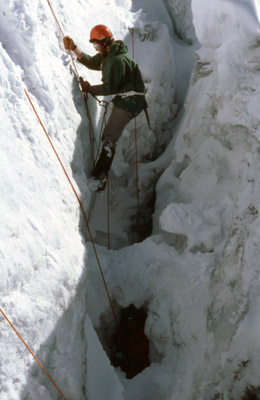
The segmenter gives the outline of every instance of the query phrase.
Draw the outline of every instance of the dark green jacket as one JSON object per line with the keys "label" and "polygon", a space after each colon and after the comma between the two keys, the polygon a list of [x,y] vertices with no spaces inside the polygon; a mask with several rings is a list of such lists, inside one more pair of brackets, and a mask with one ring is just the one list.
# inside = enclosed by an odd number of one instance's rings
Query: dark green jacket
{"label": "dark green jacket", "polygon": [[[129,56],[127,46],[121,41],[115,41],[111,46],[108,54],[106,57],[102,57],[99,53],[92,57],[82,52],[81,60],[78,61],[90,69],[102,71],[102,80],[103,84],[90,86],[89,91],[93,96],[118,94],[133,91],[143,93],[145,89],[144,83],[138,65]],[[136,95],[128,98],[132,102],[129,106],[129,100],[126,100],[119,96],[117,96],[112,100],[115,107],[127,110],[137,115],[144,109],[148,107],[144,95]]]}

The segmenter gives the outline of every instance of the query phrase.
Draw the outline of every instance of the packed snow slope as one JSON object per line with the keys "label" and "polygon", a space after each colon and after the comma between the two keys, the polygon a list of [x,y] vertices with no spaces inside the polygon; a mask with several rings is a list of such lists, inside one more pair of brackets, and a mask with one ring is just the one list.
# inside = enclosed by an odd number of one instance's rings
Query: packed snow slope
{"label": "packed snow slope", "polygon": [[[259,4],[253,0],[191,0],[141,0],[75,0],[72,8],[69,0],[54,0],[52,4],[64,32],[72,37],[80,48],[91,54],[96,54],[88,41],[89,31],[94,24],[106,23],[117,38],[123,39],[132,52],[131,28],[134,28],[135,56],[145,79],[152,130],[148,129],[144,114],[137,118],[140,199],[143,240],[137,244],[134,123],[129,125],[120,140],[110,176],[111,251],[107,249],[107,227],[106,196],[92,194],[88,178],[91,167],[88,121],[69,55],[64,51],[61,33],[52,15],[47,1],[2,0],[0,4],[0,112],[2,129],[0,150],[1,168],[0,180],[1,234],[1,309],[12,322],[67,398],[71,400],[199,400],[260,398],[260,278],[259,274],[260,232],[259,206],[260,190],[259,167],[260,157],[260,55]],[[123,372],[112,367],[104,350],[109,350],[109,336],[114,328],[114,321],[97,265],[97,261],[77,201],[54,153],[25,95],[24,88],[28,92],[79,195],[88,216],[98,255],[116,312],[132,303],[148,310],[146,333],[150,341],[151,366],[131,380],[127,380]],[[53,400],[61,397],[1,314],[0,353],[0,400]],[[93,99],[89,99],[89,106],[98,140],[102,111]],[[80,75],[92,83],[100,82],[100,73],[89,71],[77,64]],[[183,105],[187,84],[189,88]],[[195,64],[190,77],[193,60]]]}

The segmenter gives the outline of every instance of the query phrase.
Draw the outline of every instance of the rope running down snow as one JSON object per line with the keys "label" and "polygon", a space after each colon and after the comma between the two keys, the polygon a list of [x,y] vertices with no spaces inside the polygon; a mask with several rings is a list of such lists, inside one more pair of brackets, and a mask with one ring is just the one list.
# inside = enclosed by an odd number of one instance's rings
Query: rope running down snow
{"label": "rope running down snow", "polygon": [[25,346],[34,358],[43,371],[49,379],[60,394],[64,400],[68,400],[66,398],[59,388],[55,383],[41,363],[24,340],[22,337],[11,322],[2,310],[0,307],[0,311],[5,319]]}
{"label": "rope running down snow", "polygon": [[107,182],[107,221],[108,239],[108,249],[109,251],[111,247],[110,244],[110,184],[109,173],[108,171]]}
{"label": "rope running down snow", "polygon": [[55,148],[42,122],[29,96],[26,90],[24,89],[26,95],[28,100],[32,107],[34,112],[36,115],[39,122],[42,127],[45,134],[63,170],[64,174],[65,174],[78,201],[80,208],[82,212],[83,216],[89,235],[92,245],[99,269],[104,285],[110,305],[114,318],[116,325],[118,324],[117,319],[112,302],[108,289],[106,282],[101,265],[97,252],[96,248],[90,229],[85,211],[81,201],[73,184]]}
{"label": "rope running down snow", "polygon": [[[117,326],[117,319],[112,303],[108,290],[107,286],[99,260],[96,249],[90,230],[86,215],[83,207],[81,202],[65,169],[50,139],[48,134],[43,125],[26,91],[25,92],[35,112],[40,123],[44,130],[44,131],[48,138],[58,159],[61,164],[64,171],[70,183],[80,205],[83,215],[89,234],[94,250],[97,260],[100,271],[104,284],[107,294],[109,301],[114,317]],[[90,122],[90,130],[89,134],[90,136],[91,150],[93,165],[95,164],[93,144],[92,141],[92,135],[91,131],[92,124],[90,115],[87,103],[87,99],[86,94],[82,91],[83,96],[86,109],[87,116]],[[51,5],[49,0],[47,0],[55,20],[64,38],[65,36],[56,16]],[[80,83],[79,75],[71,53],[71,51],[69,51],[78,81]],[[105,112],[103,117],[104,121],[106,116],[107,110],[107,106],[105,101]],[[108,247],[110,250],[110,232],[108,232]],[[108,205],[108,229],[110,229],[109,216],[109,204]],[[99,104],[103,104],[99,100]],[[109,178],[108,183],[109,185]]]}
{"label": "rope running down snow", "polygon": [[[137,129],[136,116],[134,120],[135,132],[135,148],[136,162],[135,160],[136,168],[136,182],[137,202],[137,209],[138,213],[137,218],[138,238],[139,242],[141,242],[141,231],[140,212],[140,205],[139,186],[138,166],[138,155],[137,136]],[[134,29],[135,28],[131,29],[132,37],[132,52],[133,60],[135,56],[134,37]]]}

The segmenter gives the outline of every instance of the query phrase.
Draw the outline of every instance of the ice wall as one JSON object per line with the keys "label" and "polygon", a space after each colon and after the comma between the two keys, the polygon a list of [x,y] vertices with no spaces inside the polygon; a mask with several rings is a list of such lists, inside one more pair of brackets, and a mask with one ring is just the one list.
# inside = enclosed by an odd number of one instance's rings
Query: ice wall
{"label": "ice wall", "polygon": [[[122,399],[123,389],[103,350],[87,317],[88,310],[87,295],[87,270],[97,268],[96,259],[89,263],[89,253],[92,249],[87,247],[85,231],[82,227],[79,205],[43,131],[26,98],[24,88],[28,92],[88,213],[92,196],[87,183],[91,165],[88,132],[88,125],[83,103],[71,65],[70,57],[63,47],[61,33],[53,17],[47,1],[3,0],[0,5],[0,90],[1,142],[0,156],[1,210],[0,222],[1,242],[0,258],[1,262],[1,307],[66,396],[71,399],[106,399],[109,392],[114,399]],[[151,116],[151,123],[157,120],[159,128],[170,117],[174,93],[173,56],[166,27],[160,22],[144,23],[141,12],[131,13],[131,1],[76,2],[72,8],[70,0],[51,3],[65,34],[71,35],[79,47],[94,56],[95,52],[88,40],[90,28],[95,24],[104,22],[109,25],[116,38],[126,40],[131,53],[131,37],[129,29],[136,25],[135,39],[136,43],[135,52],[148,89],[148,102],[155,109]],[[57,391],[44,375],[6,321],[1,316],[0,365],[0,400],[40,399],[44,400],[57,398]],[[141,116],[138,123],[142,145],[139,150],[141,155],[154,151],[154,133],[148,131],[145,116]],[[92,83],[100,82],[100,74],[88,71],[83,66],[78,66],[78,72]],[[99,123],[100,111],[92,98],[89,104],[94,123]],[[125,134],[125,148],[134,147],[132,126]],[[107,310],[108,302],[102,286],[98,304]],[[104,383],[93,382],[93,377],[100,366]],[[168,60],[172,69],[167,64],[157,64],[157,57]],[[160,112],[159,102],[163,107],[164,113]],[[90,340],[92,349],[87,349]],[[100,276],[96,277],[100,285]]]}
{"label": "ice wall", "polygon": [[237,1],[233,0],[217,0],[209,2],[205,0],[193,0],[192,4],[193,22],[198,40],[203,45],[207,47],[216,48],[222,44],[231,40],[238,39],[243,41],[248,40],[253,40],[256,34],[259,34],[259,8],[258,3],[254,0],[241,0]]}
{"label": "ice wall", "polygon": [[[201,48],[196,52],[197,62],[193,71],[183,117],[178,128],[172,148],[174,159],[159,180],[157,187],[158,198],[154,217],[154,227],[157,233],[168,234],[168,241],[177,249],[182,261],[186,260],[185,267],[178,272],[185,275],[178,289],[174,286],[177,296],[173,295],[172,312],[176,315],[173,329],[176,341],[177,356],[172,398],[195,399],[249,399],[251,395],[259,394],[259,344],[258,333],[260,298],[259,285],[259,260],[253,255],[259,253],[259,146],[260,122],[258,110],[260,103],[259,91],[260,83],[259,67],[260,63],[260,48],[259,25],[253,2],[236,2],[224,1],[206,2],[194,0],[192,4],[195,29]],[[191,309],[197,317],[193,320]],[[179,274],[175,279],[180,282]]]}
{"label": "ice wall", "polygon": [[196,37],[194,27],[192,20],[193,17],[191,9],[191,0],[164,0],[164,2],[167,7],[172,18],[172,22],[175,30],[176,35],[182,40],[189,45],[197,41]]}

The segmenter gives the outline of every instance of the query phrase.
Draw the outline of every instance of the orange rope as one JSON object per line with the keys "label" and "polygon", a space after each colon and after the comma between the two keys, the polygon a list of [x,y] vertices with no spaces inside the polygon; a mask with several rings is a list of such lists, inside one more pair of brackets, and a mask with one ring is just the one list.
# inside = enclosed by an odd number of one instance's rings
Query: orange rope
{"label": "orange rope", "polygon": [[[137,215],[137,219],[138,235],[139,242],[141,242],[141,230],[140,211],[140,205],[139,186],[138,167],[138,154],[137,135],[137,129],[136,116],[134,121],[135,131],[135,147],[136,163],[135,161],[136,167],[136,181],[137,201],[137,211],[138,211]],[[133,60],[134,58],[135,53],[134,40],[134,29],[131,29],[132,37],[132,48]]]}
{"label": "orange rope", "polygon": [[[48,4],[50,8],[54,18],[63,36],[64,38],[65,36],[65,35],[57,18],[51,5],[49,0],[47,0]],[[75,71],[76,75],[79,81],[79,76],[74,60],[70,50],[67,51],[69,52]]]}
{"label": "orange rope", "polygon": [[141,242],[141,228],[140,211],[140,202],[139,189],[139,185],[138,166],[138,156],[137,137],[137,132],[136,121],[136,117],[135,119],[135,145],[136,163],[136,182],[137,200],[137,210],[138,208],[137,218],[138,236],[139,242]]}
{"label": "orange rope", "polygon": [[108,171],[107,180],[107,217],[108,233],[108,248],[110,251],[110,206],[109,202],[110,192],[109,194],[110,190],[110,186],[109,173]]}
{"label": "orange rope", "polygon": [[14,331],[19,338],[23,343],[28,350],[34,358],[43,371],[55,387],[60,394],[64,400],[68,400],[66,398],[59,388],[47,372],[41,363],[24,340],[22,337],[11,322],[4,313],[0,307],[0,312],[1,312],[3,316]]}
{"label": "orange rope", "polygon": [[[89,135],[91,150],[91,155],[93,167],[94,167],[94,149],[93,145],[94,139],[93,127],[88,107],[87,100],[87,95],[81,90],[86,110],[87,117],[89,121],[90,125],[89,126]],[[48,4],[50,8],[54,18],[63,36],[64,37],[65,37],[64,33],[58,20],[51,5],[49,0],[47,0]],[[72,54],[70,50],[68,50],[74,68],[75,74],[80,85],[80,80],[78,71],[74,60]]]}
{"label": "orange rope", "polygon": [[75,195],[77,199],[84,218],[84,219],[89,235],[93,248],[98,265],[99,269],[104,285],[107,295],[116,324],[117,326],[117,319],[112,303],[106,282],[104,276],[99,258],[97,252],[95,244],[90,230],[86,214],[83,207],[82,203],[70,178],[69,177],[67,172],[54,146],[41,120],[28,94],[26,90],[24,89],[26,95],[28,100],[30,103],[33,110],[36,115],[39,122],[43,129],[44,133],[45,133],[48,140],[63,170],[63,171],[67,178]]}
{"label": "orange rope", "polygon": [[132,54],[133,60],[135,58],[135,54],[134,41],[134,28],[131,29],[132,39]]}
{"label": "orange rope", "polygon": [[58,19],[57,19],[52,7],[49,0],[47,0],[48,3],[50,8],[55,20],[56,20],[56,22],[63,36],[65,36],[61,27],[58,21]]}
{"label": "orange rope", "polygon": [[89,127],[89,135],[91,150],[91,154],[92,162],[93,168],[95,164],[94,149],[94,141],[92,132],[93,130],[92,123],[88,107],[87,100],[88,96],[86,93],[82,92],[82,94],[88,119],[90,124]]}

